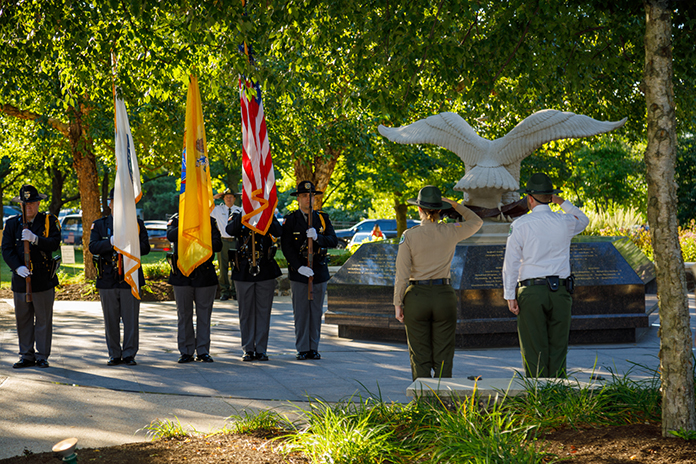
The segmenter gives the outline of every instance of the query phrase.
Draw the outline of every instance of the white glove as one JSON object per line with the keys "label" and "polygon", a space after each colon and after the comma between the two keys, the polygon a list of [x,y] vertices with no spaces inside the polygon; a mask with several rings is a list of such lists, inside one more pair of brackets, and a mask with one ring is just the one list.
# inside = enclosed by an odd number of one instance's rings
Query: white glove
{"label": "white glove", "polygon": [[20,267],[15,270],[15,271],[19,276],[25,278],[32,274],[26,266],[20,266]]}
{"label": "white glove", "polygon": [[309,228],[306,233],[308,238],[311,238],[312,240],[316,240],[317,236],[317,232],[316,232],[315,228]]}
{"label": "white glove", "polygon": [[309,267],[305,266],[301,266],[298,270],[298,273],[306,277],[310,277],[314,275],[314,274],[313,270]]}
{"label": "white glove", "polygon": [[31,230],[27,229],[23,229],[22,232],[22,240],[31,242],[31,243],[35,244],[38,242],[38,238],[36,234],[34,234]]}
{"label": "white glove", "polygon": [[113,247],[114,243],[114,236],[111,236],[110,239],[110,243]]}

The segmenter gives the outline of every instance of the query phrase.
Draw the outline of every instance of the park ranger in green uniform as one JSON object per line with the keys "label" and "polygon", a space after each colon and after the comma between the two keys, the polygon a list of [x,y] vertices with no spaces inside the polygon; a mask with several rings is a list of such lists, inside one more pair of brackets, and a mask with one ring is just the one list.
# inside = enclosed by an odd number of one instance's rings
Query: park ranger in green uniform
{"label": "park ranger in green uniform", "polygon": [[[570,330],[573,280],[570,267],[570,245],[573,237],[583,231],[589,223],[589,219],[581,210],[557,195],[561,191],[554,188],[547,174],[537,173],[532,175],[525,188],[519,190],[527,195],[527,204],[531,213],[520,217],[512,223],[506,246],[503,269],[504,296],[512,313],[517,315],[518,333],[525,370],[528,377],[565,377],[569,330]],[[559,205],[565,214],[554,213],[548,205],[552,202]]]}
{"label": "park ranger in green uniform", "polygon": [[[421,224],[404,232],[398,249],[394,293],[395,318],[405,324],[413,379],[424,377],[430,378],[434,370],[435,377],[451,378],[452,374],[457,314],[457,296],[450,282],[450,267],[457,243],[473,235],[481,226],[483,222],[474,212],[453,200],[442,198],[440,190],[434,186],[426,186],[420,190],[417,199],[409,199],[407,203],[418,206]],[[453,208],[466,221],[446,224],[439,222],[441,210]]]}

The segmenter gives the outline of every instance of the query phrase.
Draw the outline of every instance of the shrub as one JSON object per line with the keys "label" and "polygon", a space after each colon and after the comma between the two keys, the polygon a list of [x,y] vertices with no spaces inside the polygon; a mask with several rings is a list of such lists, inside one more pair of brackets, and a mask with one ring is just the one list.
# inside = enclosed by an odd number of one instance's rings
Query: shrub
{"label": "shrub", "polygon": [[[611,236],[624,236],[629,238],[650,260],[654,260],[653,255],[653,249],[649,229],[642,214],[632,207],[628,209],[617,209],[612,212],[596,212],[590,211],[585,213],[591,221],[582,235]],[[684,262],[696,262],[696,220],[692,220],[687,226],[679,227],[678,234]]]}

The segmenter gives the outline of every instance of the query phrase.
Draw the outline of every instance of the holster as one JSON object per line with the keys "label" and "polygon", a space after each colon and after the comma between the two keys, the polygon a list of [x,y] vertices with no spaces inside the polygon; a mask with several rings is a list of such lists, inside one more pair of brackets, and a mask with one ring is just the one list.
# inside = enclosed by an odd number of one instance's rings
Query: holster
{"label": "holster", "polygon": [[546,278],[549,289],[553,292],[559,291],[558,290],[560,286],[560,280],[559,276],[547,276]]}
{"label": "holster", "polygon": [[166,259],[170,267],[172,274],[178,274],[177,257],[177,256],[176,252],[168,252],[166,255]]}
{"label": "holster", "polygon": [[62,256],[54,256],[50,261],[50,274],[52,280],[56,275],[58,269],[62,260]]}
{"label": "holster", "polygon": [[93,255],[92,259],[93,261],[93,265],[94,265],[97,272],[97,276],[98,280],[103,278],[104,264],[104,259],[100,256],[102,255]]}
{"label": "holster", "polygon": [[566,278],[565,284],[566,290],[567,290],[569,294],[573,294],[575,285],[574,283],[575,279],[573,273]]}

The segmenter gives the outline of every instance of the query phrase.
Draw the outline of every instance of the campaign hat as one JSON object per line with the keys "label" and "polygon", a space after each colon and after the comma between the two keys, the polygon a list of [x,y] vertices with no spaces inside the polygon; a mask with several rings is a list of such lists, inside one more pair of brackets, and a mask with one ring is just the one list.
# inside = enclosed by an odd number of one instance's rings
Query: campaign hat
{"label": "campaign hat", "polygon": [[432,185],[428,185],[420,189],[417,198],[408,199],[407,203],[423,208],[421,209],[438,210],[445,210],[453,207],[448,203],[442,202],[442,197],[441,192],[438,187]]}

